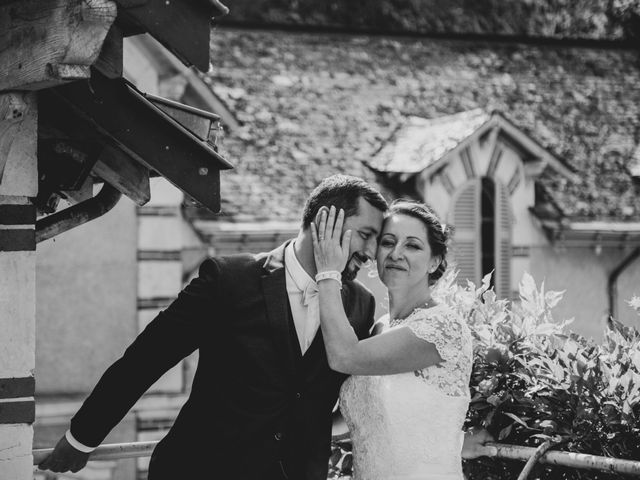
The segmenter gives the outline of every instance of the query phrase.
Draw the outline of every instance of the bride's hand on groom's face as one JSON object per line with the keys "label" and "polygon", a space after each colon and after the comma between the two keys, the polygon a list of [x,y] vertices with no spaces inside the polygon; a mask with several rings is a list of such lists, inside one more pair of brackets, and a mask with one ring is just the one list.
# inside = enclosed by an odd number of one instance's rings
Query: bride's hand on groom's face
{"label": "bride's hand on groom's face", "polygon": [[316,222],[311,225],[315,262],[318,273],[325,271],[343,271],[349,258],[350,241],[352,232],[348,230],[342,234],[345,216],[343,208],[336,212],[336,207],[332,206],[330,208],[322,207],[316,217]]}

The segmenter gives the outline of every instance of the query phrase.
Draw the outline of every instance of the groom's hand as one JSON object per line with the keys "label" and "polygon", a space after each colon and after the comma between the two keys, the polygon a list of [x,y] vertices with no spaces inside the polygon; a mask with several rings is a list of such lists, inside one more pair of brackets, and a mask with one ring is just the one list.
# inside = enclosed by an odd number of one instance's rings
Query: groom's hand
{"label": "groom's hand", "polygon": [[473,428],[465,432],[464,441],[462,451],[462,458],[467,460],[476,458],[484,455],[483,447],[490,442],[495,442],[493,436],[485,429]]}
{"label": "groom's hand", "polygon": [[67,440],[64,434],[53,450],[37,467],[41,470],[49,470],[57,473],[70,471],[75,473],[86,466],[90,454],[82,452],[73,447]]}

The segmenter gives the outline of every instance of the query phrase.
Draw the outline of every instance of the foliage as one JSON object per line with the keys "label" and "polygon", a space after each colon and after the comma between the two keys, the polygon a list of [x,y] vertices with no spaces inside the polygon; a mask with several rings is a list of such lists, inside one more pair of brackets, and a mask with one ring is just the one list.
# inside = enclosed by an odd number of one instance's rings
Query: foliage
{"label": "foliage", "polygon": [[[478,426],[488,429],[499,442],[527,446],[536,446],[548,439],[558,442],[557,449],[640,461],[640,333],[612,319],[608,323],[603,344],[597,344],[574,333],[567,333],[566,327],[571,321],[555,321],[551,312],[561,299],[563,292],[545,291],[544,283],[538,288],[529,273],[524,275],[520,284],[520,302],[512,302],[498,299],[490,285],[490,275],[486,276],[479,287],[469,282],[463,287],[456,284],[455,274],[450,272],[438,284],[434,296],[458,309],[468,319],[474,338],[474,366],[470,384],[471,400],[466,427]],[[524,463],[481,458],[465,463],[465,472],[470,479],[516,479]],[[612,474],[544,466],[535,471],[538,479],[610,479],[619,477]],[[344,442],[334,447],[333,478],[341,476],[337,463],[349,456],[349,449]],[[640,298],[634,297],[628,304],[640,313]]]}

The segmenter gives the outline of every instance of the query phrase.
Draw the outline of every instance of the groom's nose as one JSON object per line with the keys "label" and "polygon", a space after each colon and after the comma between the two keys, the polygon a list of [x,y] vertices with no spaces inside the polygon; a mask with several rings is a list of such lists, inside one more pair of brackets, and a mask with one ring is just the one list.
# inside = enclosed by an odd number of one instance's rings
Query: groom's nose
{"label": "groom's nose", "polygon": [[376,258],[377,246],[378,246],[377,242],[377,238],[373,238],[369,240],[368,240],[365,246],[365,254],[369,260],[373,260]]}

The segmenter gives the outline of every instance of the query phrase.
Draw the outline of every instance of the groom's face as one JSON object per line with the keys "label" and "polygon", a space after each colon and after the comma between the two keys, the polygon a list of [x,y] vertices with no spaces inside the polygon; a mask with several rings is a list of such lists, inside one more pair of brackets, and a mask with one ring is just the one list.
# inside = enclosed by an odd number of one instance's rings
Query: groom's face
{"label": "groom's face", "polygon": [[358,214],[346,217],[343,226],[343,233],[348,230],[352,230],[349,254],[349,259],[343,273],[343,277],[349,280],[353,280],[364,263],[375,258],[378,237],[380,233],[383,220],[383,212],[377,209],[364,199],[360,198],[358,202]]}

